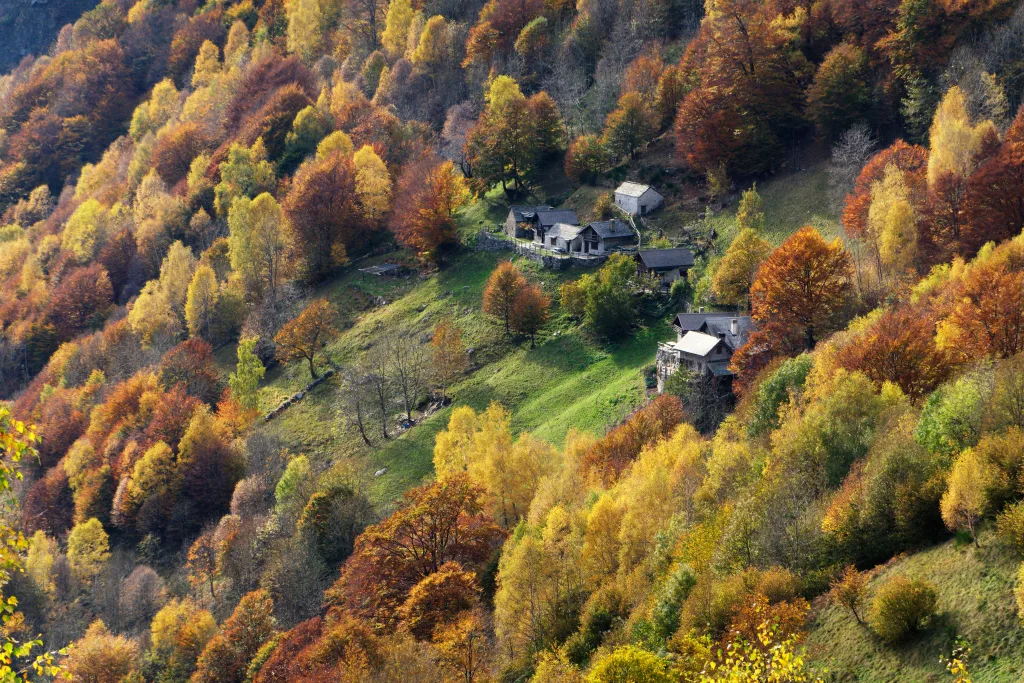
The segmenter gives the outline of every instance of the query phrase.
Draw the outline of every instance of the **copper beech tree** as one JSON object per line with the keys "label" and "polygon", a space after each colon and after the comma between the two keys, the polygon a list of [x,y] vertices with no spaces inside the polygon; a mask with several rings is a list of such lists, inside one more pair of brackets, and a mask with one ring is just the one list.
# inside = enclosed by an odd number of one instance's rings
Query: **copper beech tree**
{"label": "copper beech tree", "polygon": [[500,546],[504,533],[483,510],[483,490],[471,483],[467,475],[458,474],[441,481],[424,485],[406,492],[400,508],[379,524],[368,527],[356,541],[354,552],[346,563],[338,580],[324,597],[329,609],[352,613],[380,624],[393,624],[399,607],[406,601],[414,587],[427,577],[452,566],[446,563],[457,562],[464,571],[474,572],[479,576]]}
{"label": "copper beech tree", "polygon": [[334,324],[335,314],[333,306],[323,297],[311,303],[295,318],[287,323],[275,336],[274,340],[277,347],[277,357],[283,362],[300,359],[306,360],[312,379],[317,379],[316,359],[323,354],[322,348],[326,341],[337,332]]}
{"label": "copper beech tree", "polygon": [[445,161],[432,152],[423,154],[407,165],[398,182],[394,200],[393,221],[399,241],[416,252],[422,260],[439,262],[445,248],[457,244],[458,236],[455,214],[469,199],[469,191],[465,180],[450,161]]}
{"label": "copper beech tree", "polygon": [[550,297],[544,294],[540,287],[534,284],[526,284],[519,293],[513,302],[511,323],[514,330],[518,333],[529,337],[532,349],[535,345],[536,333],[547,323],[550,317]]}
{"label": "copper beech tree", "polygon": [[508,261],[502,261],[495,269],[488,278],[483,294],[483,311],[502,320],[506,335],[510,333],[513,314],[516,299],[527,284],[525,277],[515,265]]}
{"label": "copper beech tree", "polygon": [[794,355],[800,351],[813,349],[818,339],[838,328],[842,322],[842,313],[850,295],[852,270],[850,259],[838,238],[829,244],[814,227],[806,226],[792,235],[766,259],[759,269],[750,293],[753,318],[757,328],[750,336],[748,342],[738,350],[733,362],[743,377],[752,377],[773,358],[783,355]]}

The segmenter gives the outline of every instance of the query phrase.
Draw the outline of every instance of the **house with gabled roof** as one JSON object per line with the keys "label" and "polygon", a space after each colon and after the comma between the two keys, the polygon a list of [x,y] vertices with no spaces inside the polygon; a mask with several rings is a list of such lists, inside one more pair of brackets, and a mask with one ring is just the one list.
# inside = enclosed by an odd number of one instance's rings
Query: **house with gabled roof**
{"label": "house with gabled roof", "polygon": [[685,279],[688,271],[694,266],[694,258],[692,252],[685,248],[672,248],[668,249],[638,249],[636,256],[638,272],[642,274],[652,274],[658,277],[662,287],[670,287],[673,282],[681,277]]}
{"label": "house with gabled roof", "polygon": [[520,205],[512,205],[505,221],[505,231],[509,236],[524,239],[529,239],[542,243],[544,234],[553,226],[558,223],[564,223],[577,226],[579,222],[574,210],[555,209],[547,205],[528,206]]}
{"label": "house with gabled roof", "polygon": [[538,242],[543,246],[558,251],[564,251],[570,254],[601,256],[606,255],[622,247],[636,244],[636,234],[628,223],[616,219],[608,221],[596,221],[583,226],[558,223],[544,233],[543,238]]}
{"label": "house with gabled roof", "polygon": [[659,392],[664,390],[665,381],[681,368],[700,375],[710,375],[720,380],[725,386],[730,386],[734,373],[731,369],[731,359],[736,350],[745,344],[753,327],[752,318],[725,312],[709,313],[679,313],[673,324],[677,332],[677,339],[673,342],[660,344],[656,356],[657,379]]}
{"label": "house with gabled roof", "polygon": [[615,191],[614,197],[616,206],[631,216],[641,216],[646,215],[663,205],[664,197],[649,185],[627,181],[621,184]]}

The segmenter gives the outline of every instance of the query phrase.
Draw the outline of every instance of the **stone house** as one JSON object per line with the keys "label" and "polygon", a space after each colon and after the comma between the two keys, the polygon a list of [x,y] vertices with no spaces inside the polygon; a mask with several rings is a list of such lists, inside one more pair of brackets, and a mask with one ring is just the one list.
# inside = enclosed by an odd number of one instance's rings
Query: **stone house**
{"label": "stone house", "polygon": [[700,374],[708,374],[716,377],[730,387],[734,373],[730,368],[732,355],[747,341],[753,323],[749,316],[739,316],[733,313],[680,313],[676,318],[673,325],[677,332],[677,339],[673,342],[659,344],[656,359],[656,369],[658,392],[663,391],[667,379],[681,368]]}
{"label": "stone house", "polygon": [[668,288],[677,278],[686,278],[688,270],[694,266],[694,257],[688,248],[672,248],[670,249],[639,249],[636,255],[638,271],[642,274],[654,274],[659,277],[663,288]]}
{"label": "stone house", "polygon": [[530,206],[512,205],[506,219],[504,231],[511,237],[534,240],[539,243],[543,243],[543,237],[546,232],[557,223],[564,223],[576,226],[579,222],[574,211],[570,210],[558,210],[546,205]]}
{"label": "stone house", "polygon": [[647,215],[664,204],[664,197],[648,185],[626,181],[621,184],[615,191],[614,197],[616,206],[630,215],[635,216]]}
{"label": "stone house", "polygon": [[543,246],[555,250],[572,254],[589,255],[606,255],[622,247],[635,244],[636,237],[631,225],[620,220],[593,222],[583,226],[558,223],[545,232],[543,239],[538,242]]}

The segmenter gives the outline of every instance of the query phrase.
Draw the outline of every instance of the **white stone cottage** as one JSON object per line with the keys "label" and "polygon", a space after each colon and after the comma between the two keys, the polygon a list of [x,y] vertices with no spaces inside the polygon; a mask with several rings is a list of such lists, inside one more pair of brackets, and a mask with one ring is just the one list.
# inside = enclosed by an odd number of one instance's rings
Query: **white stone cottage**
{"label": "white stone cottage", "polygon": [[734,372],[729,368],[733,353],[747,341],[752,325],[750,316],[739,316],[733,313],[682,313],[677,316],[673,326],[677,329],[677,341],[659,344],[656,358],[657,390],[662,393],[667,379],[682,367],[699,374],[710,374],[730,385]]}
{"label": "white stone cottage", "polygon": [[647,215],[664,204],[664,197],[649,185],[626,181],[621,184],[615,191],[615,204],[629,215],[638,216]]}

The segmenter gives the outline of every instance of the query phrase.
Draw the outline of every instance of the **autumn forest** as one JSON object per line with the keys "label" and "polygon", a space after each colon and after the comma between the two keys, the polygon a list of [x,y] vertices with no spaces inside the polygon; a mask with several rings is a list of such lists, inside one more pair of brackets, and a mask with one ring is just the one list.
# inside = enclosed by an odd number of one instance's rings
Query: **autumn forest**
{"label": "autumn forest", "polygon": [[0,682],[108,683],[594,683],[1009,682],[1024,678],[1024,5],[1009,0],[272,0],[95,0],[0,79]]}

